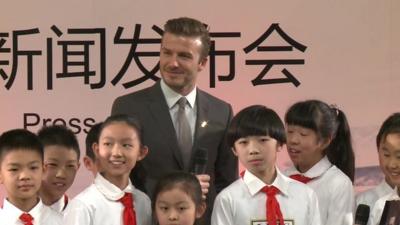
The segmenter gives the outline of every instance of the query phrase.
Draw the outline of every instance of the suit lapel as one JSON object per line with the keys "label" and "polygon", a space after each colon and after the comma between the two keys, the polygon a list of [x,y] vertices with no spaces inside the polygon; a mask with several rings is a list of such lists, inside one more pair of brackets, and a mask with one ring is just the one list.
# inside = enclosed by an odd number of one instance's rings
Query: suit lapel
{"label": "suit lapel", "polygon": [[151,94],[149,95],[150,99],[149,104],[150,112],[152,116],[156,122],[156,124],[159,124],[160,130],[164,135],[167,144],[166,148],[168,147],[173,153],[180,167],[183,169],[183,160],[178,146],[176,134],[172,120],[170,115],[168,106],[165,99],[160,86],[160,82],[158,82],[153,86]]}

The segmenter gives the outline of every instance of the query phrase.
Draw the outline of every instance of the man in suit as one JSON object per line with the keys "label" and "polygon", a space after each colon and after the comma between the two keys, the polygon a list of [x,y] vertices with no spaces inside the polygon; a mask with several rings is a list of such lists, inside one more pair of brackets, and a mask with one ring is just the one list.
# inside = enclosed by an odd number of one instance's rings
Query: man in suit
{"label": "man in suit", "polygon": [[[196,82],[198,75],[206,66],[210,43],[210,39],[208,31],[202,23],[194,19],[188,18],[179,18],[168,20],[164,27],[164,32],[161,43],[160,58],[160,72],[163,79],[150,87],[118,98],[113,102],[112,114],[126,114],[136,116],[142,123],[144,130],[143,134],[144,144],[149,147],[149,153],[140,164],[145,174],[144,186],[145,190],[151,197],[157,179],[169,172],[179,170],[192,172],[194,164],[193,156],[198,149],[206,149],[208,157],[206,170],[205,174],[197,175],[201,185],[203,193],[207,200],[208,209],[210,214],[216,194],[237,178],[237,160],[231,151],[226,145],[224,138],[227,127],[232,115],[232,109],[229,104],[210,95],[196,87]],[[185,101],[182,111],[178,103],[183,96]],[[186,116],[181,121],[178,113],[183,111]],[[143,181],[143,174],[132,179]]]}

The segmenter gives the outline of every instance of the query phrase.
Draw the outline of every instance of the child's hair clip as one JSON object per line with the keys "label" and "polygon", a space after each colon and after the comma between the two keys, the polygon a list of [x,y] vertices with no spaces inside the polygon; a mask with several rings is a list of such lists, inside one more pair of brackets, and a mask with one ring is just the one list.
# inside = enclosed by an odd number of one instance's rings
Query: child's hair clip
{"label": "child's hair clip", "polygon": [[329,105],[332,110],[334,110],[334,111],[337,117],[339,114],[339,109],[337,105],[335,104],[331,104]]}

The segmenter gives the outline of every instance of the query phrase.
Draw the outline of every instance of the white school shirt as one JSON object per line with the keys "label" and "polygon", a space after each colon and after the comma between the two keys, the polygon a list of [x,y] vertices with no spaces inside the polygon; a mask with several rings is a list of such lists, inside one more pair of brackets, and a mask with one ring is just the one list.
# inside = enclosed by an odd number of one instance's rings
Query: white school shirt
{"label": "white school shirt", "polygon": [[56,211],[57,212],[61,214],[63,214],[63,213],[67,207],[68,205],[68,197],[65,195],[63,195],[60,199],[51,205],[49,207]]}
{"label": "white school shirt", "polygon": [[371,212],[373,208],[376,201],[380,198],[393,192],[394,189],[384,180],[381,183],[375,187],[364,192],[360,193],[356,196],[356,205],[364,204],[369,205]]}
{"label": "white school shirt", "polygon": [[[246,170],[243,178],[240,178],[219,193],[216,197],[212,214],[211,225],[261,225],[266,224],[266,194],[260,191],[266,184],[250,172]],[[275,196],[279,203],[282,214],[285,221],[285,225],[321,225],[317,197],[313,190],[300,182],[293,180],[285,176],[277,169],[277,176],[271,185],[276,187],[281,191]]]}
{"label": "white school shirt", "polygon": [[353,225],[353,220],[348,218],[354,218],[354,192],[351,180],[339,169],[330,162],[326,156],[316,164],[305,173],[300,173],[294,166],[288,169],[285,174],[288,176],[296,174],[300,174],[314,179],[306,184],[315,191],[318,197],[319,206],[322,223],[324,225]]}
{"label": "white school shirt", "polygon": [[396,200],[400,200],[400,197],[398,193],[398,188],[394,188],[396,189],[392,189],[392,192],[378,199],[375,204],[370,214],[369,220],[368,221],[368,225],[378,225],[380,222],[383,211],[386,201]]}
{"label": "white school shirt", "polygon": [[134,201],[134,206],[136,214],[136,220],[138,225],[151,225],[152,219],[151,203],[148,196],[134,187],[130,181],[127,187],[123,191],[111,183],[98,173],[95,178],[94,183],[87,188],[73,199],[71,201],[64,214],[63,225],[123,225],[123,213],[124,207],[122,203],[117,201],[124,196],[125,192],[132,193]]}
{"label": "white school shirt", "polygon": [[[62,225],[62,216],[58,213],[53,210],[49,207],[43,204],[41,200],[28,212],[34,219],[32,225]],[[24,211],[22,211],[4,198],[3,207],[0,211],[0,225],[23,225],[23,223],[19,218]]]}

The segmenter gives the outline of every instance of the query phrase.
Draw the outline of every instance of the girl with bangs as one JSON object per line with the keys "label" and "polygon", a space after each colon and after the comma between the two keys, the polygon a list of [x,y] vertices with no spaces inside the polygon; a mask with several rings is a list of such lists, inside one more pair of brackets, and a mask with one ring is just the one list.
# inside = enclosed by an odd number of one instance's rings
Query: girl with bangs
{"label": "girl with bangs", "polygon": [[296,103],[289,108],[285,115],[285,119],[287,138],[287,147],[290,158],[294,165],[286,171],[286,174],[292,178],[306,184],[313,189],[317,194],[319,202],[322,224],[328,225],[349,224],[353,224],[354,196],[353,187],[355,164],[354,154],[351,142],[351,136],[349,127],[346,116],[342,111],[319,100],[308,100]]}

